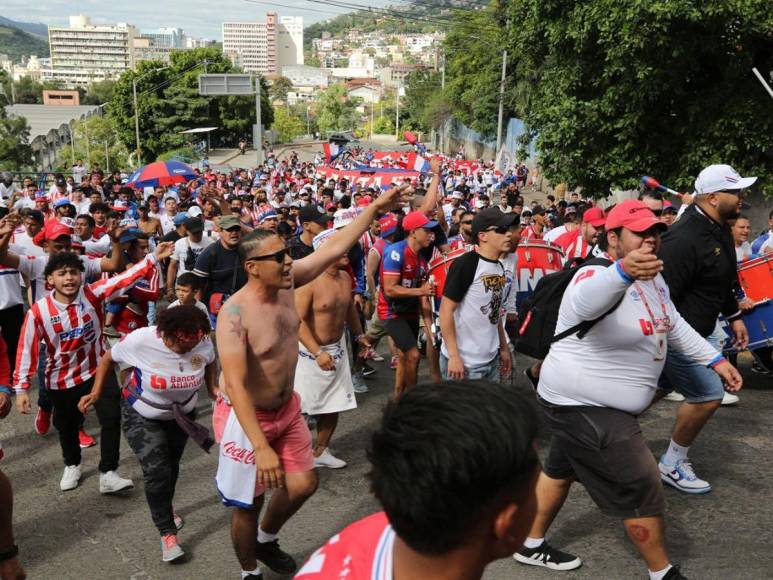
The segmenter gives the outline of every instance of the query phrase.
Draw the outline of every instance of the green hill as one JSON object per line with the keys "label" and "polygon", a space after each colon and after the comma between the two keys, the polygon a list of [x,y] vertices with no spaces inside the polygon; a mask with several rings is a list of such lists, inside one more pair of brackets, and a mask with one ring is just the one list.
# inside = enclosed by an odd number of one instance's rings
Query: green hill
{"label": "green hill", "polygon": [[5,54],[14,62],[19,62],[22,56],[35,55],[41,57],[49,57],[49,51],[48,43],[38,37],[27,33],[17,28],[8,26],[0,26],[0,54]]}

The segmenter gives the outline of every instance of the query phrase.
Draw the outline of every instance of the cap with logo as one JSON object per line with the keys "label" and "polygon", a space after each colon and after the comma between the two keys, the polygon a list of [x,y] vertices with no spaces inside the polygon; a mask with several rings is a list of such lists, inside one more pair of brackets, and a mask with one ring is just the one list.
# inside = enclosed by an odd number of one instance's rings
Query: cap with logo
{"label": "cap with logo", "polygon": [[477,241],[477,235],[493,227],[509,227],[518,219],[519,215],[511,212],[503,213],[498,207],[484,209],[476,214],[472,222],[471,231],[473,239]]}
{"label": "cap with logo", "polygon": [[176,227],[181,225],[188,219],[188,215],[184,213],[177,213],[172,219],[173,223]]}
{"label": "cap with logo", "polygon": [[623,227],[637,233],[641,233],[653,227],[657,227],[661,229],[666,230],[668,226],[663,222],[659,220],[646,204],[640,200],[630,199],[622,202],[614,207],[608,214],[606,219],[605,228],[608,231]]}
{"label": "cap with logo", "polygon": [[340,209],[336,211],[333,217],[334,229],[339,229],[348,225],[352,223],[359,215],[359,211],[355,208],[349,208],[347,209]]}
{"label": "cap with logo", "polygon": [[397,230],[399,223],[397,218],[393,213],[388,213],[379,219],[379,223],[381,228],[381,237],[384,238],[389,237],[395,234]]}
{"label": "cap with logo", "polygon": [[121,212],[122,211],[127,211],[129,207],[128,203],[125,201],[121,200],[117,200],[113,202],[112,210]]}
{"label": "cap with logo", "polygon": [[61,198],[56,201],[53,205],[55,209],[60,207],[69,206],[74,206],[70,200],[66,198]]}
{"label": "cap with logo", "polygon": [[66,180],[62,177],[60,177],[55,180],[55,185],[58,187],[65,187],[67,184]]}
{"label": "cap with logo", "polygon": [[335,228],[331,228],[325,230],[314,237],[312,241],[312,245],[314,250],[316,250],[322,245],[330,239],[337,231]]}
{"label": "cap with logo", "polygon": [[184,220],[183,224],[188,232],[193,233],[198,233],[204,231],[204,224],[202,220],[197,217],[189,217]]}
{"label": "cap with logo", "polygon": [[314,222],[320,225],[326,226],[330,219],[328,215],[320,210],[317,205],[311,204],[313,205],[307,205],[301,208],[298,214],[298,217],[301,224],[305,222]]}
{"label": "cap with logo", "polygon": [[261,224],[268,219],[278,219],[278,215],[274,208],[269,206],[265,206],[259,211],[258,216],[258,223]]}
{"label": "cap with logo", "polygon": [[120,235],[119,240],[120,243],[125,243],[140,239],[147,239],[147,235],[138,228],[132,227],[127,229]]}
{"label": "cap with logo", "polygon": [[432,229],[438,225],[438,221],[431,221],[423,211],[414,211],[407,214],[403,220],[402,226],[405,231],[412,231],[419,228]]}
{"label": "cap with logo", "polygon": [[714,193],[725,191],[735,191],[747,188],[756,182],[757,177],[743,177],[734,169],[730,166],[725,164],[715,164],[702,169],[695,182],[694,188],[697,195]]}

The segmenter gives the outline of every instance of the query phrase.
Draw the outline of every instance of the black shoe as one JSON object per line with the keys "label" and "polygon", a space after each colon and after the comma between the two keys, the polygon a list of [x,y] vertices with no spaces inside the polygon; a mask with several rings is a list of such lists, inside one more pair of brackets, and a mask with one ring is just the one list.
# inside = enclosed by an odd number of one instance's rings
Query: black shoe
{"label": "black shoe", "polygon": [[666,574],[663,578],[663,580],[689,580],[685,576],[681,574],[679,566],[673,565]]}
{"label": "black shoe", "polygon": [[242,580],[263,580],[264,576],[263,578],[262,572],[258,574],[250,574],[244,577],[242,577]]}
{"label": "black shoe", "polygon": [[526,376],[534,390],[536,391],[538,386],[539,379],[533,375],[531,371],[531,367],[527,367],[524,371],[524,375]]}
{"label": "black shoe", "polygon": [[767,375],[771,373],[761,365],[755,360],[754,360],[751,367],[751,371],[758,374],[759,374]]}
{"label": "black shoe", "polygon": [[546,540],[539,547],[531,549],[523,547],[513,555],[514,559],[520,563],[529,565],[545,567],[554,570],[572,570],[578,568],[582,565],[581,559],[571,554],[560,551],[550,546]]}
{"label": "black shoe", "polygon": [[262,562],[271,569],[274,573],[288,575],[294,573],[297,569],[297,565],[294,559],[288,554],[280,549],[278,540],[274,540],[266,543],[256,542],[256,558]]}
{"label": "black shoe", "polygon": [[362,368],[362,374],[364,377],[368,377],[376,373],[376,369],[372,367],[367,363],[364,362]]}

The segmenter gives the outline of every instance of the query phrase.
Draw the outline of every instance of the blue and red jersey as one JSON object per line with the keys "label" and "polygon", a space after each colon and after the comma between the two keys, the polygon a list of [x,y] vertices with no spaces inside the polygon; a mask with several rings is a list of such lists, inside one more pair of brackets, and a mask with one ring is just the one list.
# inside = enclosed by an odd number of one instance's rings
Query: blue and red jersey
{"label": "blue and red jersey", "polygon": [[411,249],[406,240],[386,246],[380,266],[380,285],[377,308],[378,317],[382,320],[386,320],[398,318],[419,318],[419,298],[388,298],[384,293],[384,280],[386,276],[399,276],[398,284],[406,288],[418,288],[426,277],[427,271],[427,263],[422,257]]}

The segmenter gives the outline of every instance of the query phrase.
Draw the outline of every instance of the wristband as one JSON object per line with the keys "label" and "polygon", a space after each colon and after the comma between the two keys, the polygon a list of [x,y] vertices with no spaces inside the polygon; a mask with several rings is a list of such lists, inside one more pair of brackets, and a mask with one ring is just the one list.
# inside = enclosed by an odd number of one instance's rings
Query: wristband
{"label": "wristband", "polygon": [[720,365],[721,364],[727,362],[726,358],[720,355],[711,361],[708,366],[713,369]]}
{"label": "wristband", "polygon": [[362,333],[355,336],[354,339],[355,342],[358,341],[366,336],[365,333]]}
{"label": "wristband", "polygon": [[626,283],[633,283],[634,279],[626,272],[622,264],[623,260],[621,259],[615,263],[617,272]]}
{"label": "wristband", "polygon": [[14,558],[18,556],[19,550],[17,545],[13,544],[11,548],[3,552],[0,552],[0,563]]}
{"label": "wristband", "polygon": [[4,393],[10,396],[13,395],[13,390],[8,386],[4,386],[0,385],[0,393]]}
{"label": "wristband", "polygon": [[320,349],[313,355],[315,359],[319,357],[320,355],[324,353],[324,350],[322,349]]}

